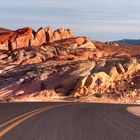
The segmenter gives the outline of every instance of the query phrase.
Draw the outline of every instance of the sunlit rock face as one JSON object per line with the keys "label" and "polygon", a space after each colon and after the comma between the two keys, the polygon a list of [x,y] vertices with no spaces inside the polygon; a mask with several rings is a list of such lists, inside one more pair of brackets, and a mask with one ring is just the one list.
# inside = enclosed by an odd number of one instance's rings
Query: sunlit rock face
{"label": "sunlit rock face", "polygon": [[15,31],[13,31],[6,33],[0,34],[0,49],[7,50],[11,50],[18,49],[23,47],[34,46],[38,46],[43,44],[44,43],[52,42],[64,39],[73,38],[74,36],[74,32],[70,29],[60,28],[56,30],[53,30],[51,27],[45,28],[42,27],[37,30],[37,32],[35,32],[32,28],[28,27],[26,28],[22,28]]}
{"label": "sunlit rock face", "polygon": [[18,30],[9,32],[10,33],[0,35],[0,43],[1,45],[5,45],[6,47],[1,48],[3,47],[0,48],[4,50],[9,50],[16,49],[29,46],[30,44],[30,40],[34,37],[33,33],[34,33],[33,29],[29,27],[25,28],[19,29]]}
{"label": "sunlit rock face", "polygon": [[30,45],[31,46],[38,46],[44,43],[46,43],[46,34],[45,29],[41,27],[41,29],[40,27],[36,33],[35,32],[34,38],[32,38],[30,42],[31,42]]}
{"label": "sunlit rock face", "polygon": [[[139,76],[136,77],[135,75],[140,69],[140,61],[139,56],[140,52],[140,48],[134,47],[123,46],[107,43],[96,41],[83,36],[74,37],[74,32],[70,29],[60,28],[55,30],[50,27],[45,28],[41,27],[36,32],[31,28],[27,27],[15,31],[11,31],[0,33],[0,98],[24,99],[26,97],[28,100],[31,97],[35,99],[36,97],[45,99],[46,98],[67,96],[71,96],[75,98],[80,97],[92,95],[99,93],[105,96],[107,92],[113,96],[116,95],[120,97],[122,93],[127,93],[121,91],[130,91],[135,89],[140,89],[140,84],[138,87],[139,80]],[[131,98],[130,94],[127,95]]]}

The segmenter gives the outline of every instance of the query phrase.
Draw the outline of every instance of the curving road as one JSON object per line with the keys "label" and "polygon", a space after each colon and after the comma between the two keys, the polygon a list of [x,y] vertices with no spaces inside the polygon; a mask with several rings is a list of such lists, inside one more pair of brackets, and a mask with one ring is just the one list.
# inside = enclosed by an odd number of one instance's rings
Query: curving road
{"label": "curving road", "polygon": [[140,118],[132,114],[127,111],[127,107],[131,107],[133,105],[124,105],[102,104],[94,104],[82,103],[84,104],[76,103],[13,103],[9,104],[0,104],[0,140],[140,140]]}

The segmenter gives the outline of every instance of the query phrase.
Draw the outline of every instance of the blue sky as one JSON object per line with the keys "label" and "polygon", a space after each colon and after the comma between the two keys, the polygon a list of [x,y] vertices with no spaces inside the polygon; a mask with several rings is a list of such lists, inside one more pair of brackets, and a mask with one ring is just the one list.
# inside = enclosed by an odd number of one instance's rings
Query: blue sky
{"label": "blue sky", "polygon": [[50,25],[55,28],[63,26],[67,28],[71,28],[75,31],[76,35],[82,35],[90,37],[97,40],[107,41],[108,40],[114,40],[128,38],[133,38],[135,39],[140,38],[140,0],[0,0],[0,27],[10,28],[11,29],[15,29],[27,26],[32,26],[35,30],[41,26],[45,27]]}

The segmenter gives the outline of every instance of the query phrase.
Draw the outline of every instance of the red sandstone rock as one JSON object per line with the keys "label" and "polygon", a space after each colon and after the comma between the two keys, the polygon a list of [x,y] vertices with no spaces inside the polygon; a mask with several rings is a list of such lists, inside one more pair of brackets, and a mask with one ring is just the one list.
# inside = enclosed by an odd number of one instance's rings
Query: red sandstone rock
{"label": "red sandstone rock", "polygon": [[85,38],[83,37],[80,37],[76,38],[76,43],[77,45],[81,45],[85,42]]}
{"label": "red sandstone rock", "polygon": [[21,63],[22,65],[31,64],[35,64],[43,62],[42,61],[41,56],[38,52],[37,55],[33,58],[26,60]]}
{"label": "red sandstone rock", "polygon": [[37,46],[42,44],[46,42],[46,36],[45,29],[41,27],[42,28],[39,28],[35,35],[35,38],[31,40],[31,46]]}
{"label": "red sandstone rock", "polygon": [[15,31],[14,30],[14,34],[9,38],[11,42],[14,42],[17,38],[22,37],[32,37],[33,29],[29,27],[25,28],[22,28]]}
{"label": "red sandstone rock", "polygon": [[69,33],[69,38],[73,38],[74,37],[74,33],[71,29],[67,29],[67,30]]}
{"label": "red sandstone rock", "polygon": [[57,41],[62,39],[61,38],[60,33],[56,30],[53,35],[53,41]]}
{"label": "red sandstone rock", "polygon": [[51,27],[47,27],[45,30],[46,34],[46,42],[52,42],[53,41],[53,37],[54,31]]}
{"label": "red sandstone rock", "polygon": [[27,27],[29,28],[25,28],[19,29],[15,31],[11,31],[4,33],[0,33],[0,49],[7,50],[12,50],[24,47],[31,46],[38,46],[44,44],[42,43],[57,41],[64,39],[66,39],[74,37],[74,32],[72,30],[68,29],[60,28],[54,31],[53,30],[51,27],[49,27],[45,29],[41,27],[36,33],[32,30],[34,29]]}
{"label": "red sandstone rock", "polygon": [[30,45],[30,41],[33,37],[33,30],[30,28],[22,28],[24,29],[20,29],[16,31],[16,35],[17,33],[16,38],[12,38],[10,39],[13,44],[12,48],[15,49],[15,47],[18,48],[26,47]]}
{"label": "red sandstone rock", "polygon": [[10,37],[14,35],[14,32],[12,30],[11,32],[5,33],[1,33],[0,36],[0,44],[5,44],[8,40]]}
{"label": "red sandstone rock", "polygon": [[24,47],[29,46],[29,42],[30,40],[33,36],[33,29],[28,27],[29,28],[25,28],[19,29],[15,31],[7,32],[9,33],[0,35],[0,44],[3,44],[3,48],[0,48],[1,49],[8,50],[9,41],[11,42],[11,46],[9,47],[12,47],[14,49]]}
{"label": "red sandstone rock", "polygon": [[48,39],[45,39],[49,42],[58,41],[64,39],[66,39],[74,37],[74,32],[72,30],[63,28],[60,28],[54,31],[53,30],[51,27],[49,27],[45,29],[46,33],[46,38]]}
{"label": "red sandstone rock", "polygon": [[69,33],[66,29],[62,28],[60,28],[56,31],[58,31],[62,40],[63,39],[69,38]]}
{"label": "red sandstone rock", "polygon": [[0,44],[0,50],[8,50],[8,44]]}

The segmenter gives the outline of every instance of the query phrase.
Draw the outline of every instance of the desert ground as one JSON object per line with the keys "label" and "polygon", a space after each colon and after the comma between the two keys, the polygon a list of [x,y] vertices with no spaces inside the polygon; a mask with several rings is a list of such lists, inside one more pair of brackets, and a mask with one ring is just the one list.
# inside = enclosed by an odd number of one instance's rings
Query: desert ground
{"label": "desert ground", "polygon": [[6,29],[0,28],[0,102],[12,102],[47,101],[54,102],[52,101],[69,102],[90,102],[113,103],[140,104],[140,46],[136,45],[118,44],[110,42],[104,42],[98,41],[82,36],[75,37],[74,32],[70,29],[60,28],[55,30],[50,27],[45,28],[41,27],[36,31],[30,27],[26,27],[13,31]]}

